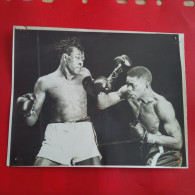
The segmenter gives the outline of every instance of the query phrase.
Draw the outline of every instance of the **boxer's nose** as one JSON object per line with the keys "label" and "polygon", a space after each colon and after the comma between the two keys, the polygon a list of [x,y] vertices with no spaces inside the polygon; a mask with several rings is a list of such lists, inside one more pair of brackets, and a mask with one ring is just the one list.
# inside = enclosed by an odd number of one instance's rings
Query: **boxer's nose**
{"label": "boxer's nose", "polygon": [[132,91],[132,86],[130,85],[127,87],[128,91]]}
{"label": "boxer's nose", "polygon": [[81,59],[79,62],[79,66],[82,67],[83,67],[83,61]]}

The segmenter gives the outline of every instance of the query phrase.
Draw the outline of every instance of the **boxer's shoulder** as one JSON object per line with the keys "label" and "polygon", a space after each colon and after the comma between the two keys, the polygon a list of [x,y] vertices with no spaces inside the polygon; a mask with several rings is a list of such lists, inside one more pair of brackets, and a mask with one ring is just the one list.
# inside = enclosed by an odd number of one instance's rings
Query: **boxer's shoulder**
{"label": "boxer's shoulder", "polygon": [[52,73],[50,74],[39,77],[35,85],[36,87],[43,91],[44,91],[50,86],[51,82],[53,82],[55,79],[55,74]]}
{"label": "boxer's shoulder", "polygon": [[154,92],[153,93],[153,97],[157,104],[158,103],[164,103],[168,102],[165,97]]}
{"label": "boxer's shoulder", "polygon": [[155,107],[156,112],[161,115],[167,115],[168,117],[168,114],[173,112],[174,114],[174,110],[172,105],[170,101],[169,103],[168,99],[167,101],[166,98],[160,95],[156,94],[155,93],[155,98],[156,102]]}

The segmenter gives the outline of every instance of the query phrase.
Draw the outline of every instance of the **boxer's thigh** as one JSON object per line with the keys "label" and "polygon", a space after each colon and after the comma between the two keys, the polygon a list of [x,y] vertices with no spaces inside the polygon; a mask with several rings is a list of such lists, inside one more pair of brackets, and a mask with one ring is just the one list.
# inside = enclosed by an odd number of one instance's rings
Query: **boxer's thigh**
{"label": "boxer's thigh", "polygon": [[94,158],[87,159],[83,161],[76,163],[76,165],[101,165],[100,158],[98,157],[92,157]]}
{"label": "boxer's thigh", "polygon": [[45,167],[50,166],[56,166],[61,165],[59,163],[52,161],[51,160],[40,157],[37,157],[35,161],[34,166],[47,166]]}

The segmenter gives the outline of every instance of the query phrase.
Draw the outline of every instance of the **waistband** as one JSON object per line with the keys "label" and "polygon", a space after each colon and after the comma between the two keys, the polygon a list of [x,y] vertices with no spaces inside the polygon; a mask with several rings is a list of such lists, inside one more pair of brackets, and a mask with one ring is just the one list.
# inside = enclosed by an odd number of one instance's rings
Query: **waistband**
{"label": "waistband", "polygon": [[90,117],[86,117],[75,121],[70,121],[73,122],[90,122]]}
{"label": "waistband", "polygon": [[59,122],[53,121],[49,122],[51,123],[72,123],[85,122],[90,122],[90,117],[86,117],[78,120],[72,121]]}
{"label": "waistband", "polygon": [[145,148],[145,150],[150,150],[151,148],[155,148],[159,149],[159,147],[163,147],[163,150],[166,151],[176,151],[181,152],[181,150],[174,149],[169,147],[163,146],[161,146],[155,143],[155,144],[143,142],[140,142],[140,147]]}

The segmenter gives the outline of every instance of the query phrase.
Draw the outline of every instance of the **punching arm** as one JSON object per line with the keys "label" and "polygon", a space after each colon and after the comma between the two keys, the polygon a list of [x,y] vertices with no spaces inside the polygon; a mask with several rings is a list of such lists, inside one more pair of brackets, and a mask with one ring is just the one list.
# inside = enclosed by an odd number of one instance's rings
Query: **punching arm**
{"label": "punching arm", "polygon": [[89,94],[95,97],[102,92],[106,93],[106,94],[112,91],[113,87],[113,85],[118,79],[120,75],[124,70],[132,65],[132,63],[130,59],[127,55],[124,55],[117,57],[113,60],[116,65],[115,69],[113,71],[107,79],[105,76],[101,76],[97,77],[94,81],[90,76],[85,77],[82,82],[84,88],[87,92]]}
{"label": "punching arm", "polygon": [[103,92],[99,94],[98,93],[97,100],[97,105],[98,109],[102,110],[107,108],[118,103],[123,100],[125,100],[126,86],[126,85],[122,87],[116,92],[111,92],[107,94]]}

